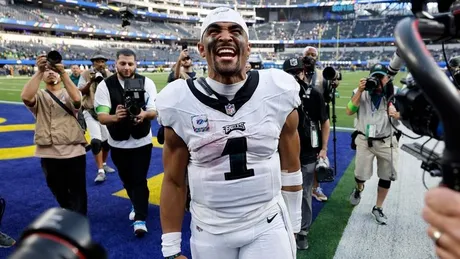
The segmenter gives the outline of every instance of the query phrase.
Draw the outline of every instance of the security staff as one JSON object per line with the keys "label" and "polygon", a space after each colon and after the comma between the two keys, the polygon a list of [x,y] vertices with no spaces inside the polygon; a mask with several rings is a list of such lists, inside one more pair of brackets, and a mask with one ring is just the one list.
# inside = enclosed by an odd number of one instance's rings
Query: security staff
{"label": "security staff", "polygon": [[[349,115],[357,114],[356,130],[357,134],[354,143],[356,145],[355,176],[356,186],[353,190],[350,196],[350,203],[355,206],[359,204],[364,187],[364,183],[372,177],[373,171],[373,161],[376,156],[377,160],[377,172],[379,179],[376,205],[371,210],[377,224],[385,225],[387,221],[387,217],[383,212],[383,204],[389,190],[392,181],[397,179],[398,142],[388,118],[387,112],[393,120],[399,120],[400,116],[393,104],[388,101],[389,97],[396,93],[397,88],[393,86],[392,82],[389,78],[387,68],[380,64],[376,64],[371,68],[369,78],[364,78],[360,80],[359,87],[355,89],[346,109],[346,113]],[[398,125],[398,121],[394,121],[392,125]]]}
{"label": "security staff", "polygon": [[[133,223],[135,236],[142,237],[147,231],[145,221],[147,217],[149,192],[146,179],[150,164],[152,148],[152,143],[151,122],[157,115],[155,104],[157,91],[154,82],[150,79],[135,73],[137,62],[135,52],[129,49],[122,49],[116,53],[116,63],[117,73],[107,78],[98,85],[95,96],[95,105],[99,121],[103,124],[107,126],[109,132],[108,141],[111,148],[111,156],[130,199],[133,205],[129,218],[136,221]],[[125,106],[124,94],[126,80],[139,79],[143,84],[145,92],[145,105],[137,116],[130,115]]]}
{"label": "security staff", "polygon": [[91,146],[98,170],[97,175],[94,181],[96,183],[100,183],[106,180],[106,173],[113,173],[115,170],[106,164],[109,152],[109,146],[107,142],[108,136],[108,132],[106,126],[101,124],[98,120],[97,115],[94,110],[94,97],[97,85],[102,79],[101,76],[105,78],[111,75],[110,71],[106,67],[107,58],[103,54],[96,52],[90,59],[93,66],[92,68],[83,72],[80,77],[78,84],[78,86],[83,95],[82,104],[83,110],[83,114],[91,140]]}
{"label": "security staff", "polygon": [[309,245],[307,237],[312,221],[312,198],[314,181],[315,169],[319,155],[325,156],[326,152],[322,147],[327,147],[328,143],[330,129],[330,125],[325,102],[322,94],[317,89],[307,85],[304,81],[305,74],[302,59],[294,58],[285,60],[283,66],[283,70],[294,76],[301,87],[299,95],[301,100],[301,104],[298,109],[299,119],[298,131],[300,139],[301,153],[300,151],[301,168],[303,179],[302,215],[301,230],[296,237],[297,248],[301,250],[307,250]]}

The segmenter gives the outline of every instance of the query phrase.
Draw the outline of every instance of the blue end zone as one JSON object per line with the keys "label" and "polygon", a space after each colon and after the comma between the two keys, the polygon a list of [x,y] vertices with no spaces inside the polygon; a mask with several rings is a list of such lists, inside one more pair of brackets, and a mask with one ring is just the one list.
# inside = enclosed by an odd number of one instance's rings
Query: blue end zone
{"label": "blue end zone", "polygon": [[[117,173],[109,174],[107,181],[100,185],[96,186],[93,181],[96,176],[96,166],[92,155],[89,151],[87,155],[87,174],[88,214],[93,239],[103,245],[108,250],[109,258],[126,259],[136,258],[140,259],[162,258],[161,251],[161,227],[159,217],[159,206],[149,205],[149,216],[147,223],[149,233],[142,239],[138,239],[133,235],[131,223],[128,219],[131,205],[129,200],[111,195],[123,189],[122,184],[118,177]],[[18,239],[23,229],[39,215],[47,209],[58,205],[46,185],[38,157],[12,160],[0,160],[0,196],[5,198],[7,205],[0,230]],[[349,149],[350,133],[338,133],[337,138],[338,176],[335,183],[321,184],[325,194],[330,195],[354,155]],[[29,124],[34,122],[33,115],[22,105],[0,104],[0,117],[8,120],[1,125],[16,124]],[[29,145],[33,145],[33,133],[28,131],[0,133],[0,148]],[[148,174],[149,178],[163,172],[163,168],[161,160],[161,149],[153,148],[151,166]],[[190,232],[189,228],[190,216],[187,213],[183,226],[183,250],[185,255],[191,258],[189,244]],[[324,204],[313,201],[315,219]],[[6,258],[15,249],[0,249],[0,258]],[[152,132],[155,136],[159,127],[155,120],[152,124]],[[332,165],[333,161],[332,153],[333,148],[331,139],[329,147],[329,156]],[[108,165],[113,165],[109,157]],[[62,174],[67,173],[63,167]]]}

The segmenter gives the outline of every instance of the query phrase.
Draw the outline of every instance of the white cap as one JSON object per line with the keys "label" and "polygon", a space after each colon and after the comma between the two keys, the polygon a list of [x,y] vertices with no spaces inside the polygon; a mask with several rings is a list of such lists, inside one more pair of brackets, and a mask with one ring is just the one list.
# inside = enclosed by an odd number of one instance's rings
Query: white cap
{"label": "white cap", "polygon": [[316,54],[318,52],[316,48],[312,46],[308,46],[304,48],[303,53],[303,55],[304,57],[309,50],[314,50]]}
{"label": "white cap", "polygon": [[212,24],[220,22],[231,22],[240,25],[243,29],[248,37],[249,37],[248,27],[247,26],[244,20],[240,14],[236,11],[230,8],[226,7],[221,7],[214,9],[207,15],[202,24],[200,38],[201,40],[207,28]]}

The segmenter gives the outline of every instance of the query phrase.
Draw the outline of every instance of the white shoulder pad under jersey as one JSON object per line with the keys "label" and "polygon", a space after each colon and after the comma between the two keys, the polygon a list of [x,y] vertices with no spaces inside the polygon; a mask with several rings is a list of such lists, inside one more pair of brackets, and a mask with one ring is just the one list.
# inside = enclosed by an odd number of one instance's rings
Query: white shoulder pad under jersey
{"label": "white shoulder pad under jersey", "polygon": [[215,96],[204,93],[197,81],[176,80],[160,92],[157,99],[157,106],[161,124],[172,128],[185,141],[190,153],[190,161],[187,169],[192,199],[191,206],[192,215],[202,228],[212,233],[224,233],[248,226],[264,215],[271,203],[280,195],[281,185],[281,168],[278,150],[279,137],[288,115],[300,104],[299,91],[300,87],[292,76],[280,70],[269,69],[258,71],[252,71],[243,87],[237,92],[233,100],[218,100]]}

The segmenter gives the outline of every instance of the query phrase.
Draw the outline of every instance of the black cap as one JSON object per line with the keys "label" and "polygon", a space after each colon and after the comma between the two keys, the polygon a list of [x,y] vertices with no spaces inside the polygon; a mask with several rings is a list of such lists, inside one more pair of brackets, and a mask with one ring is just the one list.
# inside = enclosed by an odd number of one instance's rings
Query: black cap
{"label": "black cap", "polygon": [[456,56],[456,57],[451,58],[448,63],[449,66],[452,67],[459,67],[460,65],[460,56]]}
{"label": "black cap", "polygon": [[303,64],[302,59],[298,58],[292,58],[285,60],[285,62],[283,64],[283,70],[286,72],[293,72],[301,70],[303,70]]}

